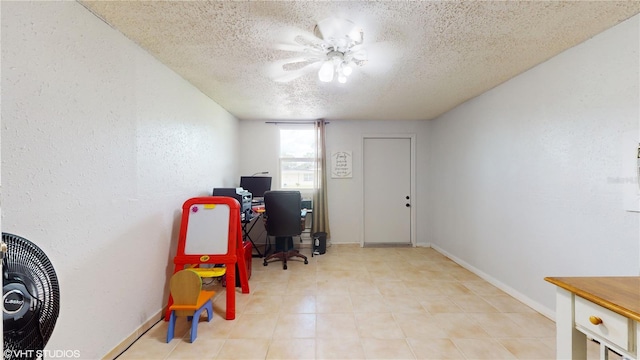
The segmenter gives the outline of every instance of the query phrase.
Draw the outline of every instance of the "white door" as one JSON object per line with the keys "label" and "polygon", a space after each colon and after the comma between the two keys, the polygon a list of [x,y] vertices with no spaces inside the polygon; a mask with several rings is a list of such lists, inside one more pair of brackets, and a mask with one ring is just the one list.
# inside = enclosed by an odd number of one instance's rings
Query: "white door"
{"label": "white door", "polygon": [[412,154],[411,149],[411,138],[384,138],[368,137],[363,139],[363,151],[364,229],[363,245],[411,245],[411,206],[412,202],[411,185],[412,176],[411,171]]}

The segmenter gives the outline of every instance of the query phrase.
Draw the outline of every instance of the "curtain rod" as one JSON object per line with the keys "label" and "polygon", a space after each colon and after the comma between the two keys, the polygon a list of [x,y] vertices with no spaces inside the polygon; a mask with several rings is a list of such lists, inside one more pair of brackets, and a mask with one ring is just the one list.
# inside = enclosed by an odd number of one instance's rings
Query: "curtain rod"
{"label": "curtain rod", "polygon": [[[307,121],[267,121],[264,123],[269,124],[276,124],[274,125],[282,124],[303,125],[309,124],[313,124],[317,122],[317,120],[311,120]],[[331,122],[325,121],[325,124],[329,124]]]}

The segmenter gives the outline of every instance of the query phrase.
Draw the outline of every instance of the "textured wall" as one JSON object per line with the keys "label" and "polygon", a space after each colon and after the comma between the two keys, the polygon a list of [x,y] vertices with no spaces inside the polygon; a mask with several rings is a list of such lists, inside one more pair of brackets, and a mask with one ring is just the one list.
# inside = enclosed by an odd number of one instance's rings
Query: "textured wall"
{"label": "textured wall", "polygon": [[[427,123],[420,121],[357,121],[331,120],[326,129],[327,154],[338,151],[352,151],[353,178],[328,179],[328,198],[330,217],[331,239],[332,243],[360,243],[362,239],[362,208],[363,204],[362,177],[362,135],[409,134],[416,134],[416,195],[417,216],[416,241],[418,245],[428,245],[425,219],[427,206],[426,197],[426,177],[427,167],[426,156],[427,146],[426,137]],[[260,138],[260,141],[248,141],[243,144],[240,153],[241,173],[250,174],[261,170],[268,171],[274,176],[273,184],[278,185],[279,130],[277,126],[259,121],[240,120],[240,131],[245,139]]]}
{"label": "textured wall", "polygon": [[79,349],[83,358],[100,358],[162,308],[167,296],[166,284],[172,255],[175,251],[180,206],[186,198],[210,193],[212,187],[228,184],[236,179],[237,119],[117,32],[96,18],[76,2],[2,2],[2,230],[24,236],[42,247],[53,263],[60,279],[62,296],[60,316],[48,349]]}
{"label": "textured wall", "polygon": [[430,242],[504,286],[548,314],[555,308],[554,287],[542,280],[546,276],[639,275],[639,215],[625,211],[623,184],[612,180],[623,174],[622,165],[633,159],[639,137],[639,16],[621,24],[468,102],[430,123],[429,214]]}
{"label": "textured wall", "polygon": [[[423,220],[426,213],[426,194],[423,190],[426,185],[426,169],[423,165],[426,152],[426,123],[421,121],[341,121],[337,120],[331,122],[327,127],[327,152],[330,154],[337,151],[352,151],[353,178],[347,179],[329,179],[328,188],[328,200],[330,208],[330,214],[332,238],[333,243],[362,242],[363,216],[363,193],[362,138],[367,135],[414,134],[416,141],[416,173],[414,177],[416,184],[416,192],[413,196],[412,204],[415,208],[417,220],[416,229],[416,243],[423,246],[427,244],[427,236],[425,224]],[[394,173],[389,173],[388,177],[395,177]]]}

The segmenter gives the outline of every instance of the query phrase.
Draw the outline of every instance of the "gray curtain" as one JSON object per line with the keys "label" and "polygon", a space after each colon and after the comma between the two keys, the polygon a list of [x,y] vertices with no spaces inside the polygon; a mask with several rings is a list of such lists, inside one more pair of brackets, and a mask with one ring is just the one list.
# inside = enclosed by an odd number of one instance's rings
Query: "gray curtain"
{"label": "gray curtain", "polygon": [[329,243],[330,235],[327,195],[326,188],[327,180],[325,142],[325,120],[322,119],[315,122],[315,128],[317,136],[316,161],[316,169],[315,173],[316,179],[315,183],[317,187],[314,192],[313,199],[313,220],[311,230],[312,234],[318,232],[323,232],[327,233],[327,243]]}

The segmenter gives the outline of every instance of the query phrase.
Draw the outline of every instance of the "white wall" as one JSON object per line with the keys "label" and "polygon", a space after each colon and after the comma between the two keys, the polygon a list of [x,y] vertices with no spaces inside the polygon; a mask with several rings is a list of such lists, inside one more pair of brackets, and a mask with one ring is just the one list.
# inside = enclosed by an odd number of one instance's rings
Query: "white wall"
{"label": "white wall", "polygon": [[[328,179],[328,196],[331,236],[331,243],[360,243],[362,238],[362,207],[363,203],[362,184],[362,135],[405,134],[416,134],[417,152],[416,166],[417,202],[417,245],[427,246],[426,201],[426,182],[427,162],[426,123],[418,121],[367,121],[331,120],[326,127],[327,154],[337,151],[352,151],[353,169],[353,177],[349,179]],[[249,175],[259,171],[268,171],[274,176],[273,184],[278,185],[279,130],[278,126],[260,121],[241,120],[240,131],[244,140],[240,154],[240,173]]]}
{"label": "white wall", "polygon": [[639,214],[625,211],[623,184],[614,180],[623,174],[622,164],[633,164],[639,138],[639,16],[637,16],[575,47],[449,112],[429,124],[429,227],[430,240],[435,246],[473,268],[549,315],[554,313],[554,287],[543,280],[544,276],[580,276],[639,275]]}
{"label": "white wall", "polygon": [[[240,140],[239,153],[240,160],[238,166],[240,175],[251,175],[258,172],[268,171],[268,176],[272,176],[272,189],[275,189],[279,183],[278,173],[279,159],[279,128],[273,124],[268,124],[264,121],[240,120],[239,125]],[[239,186],[239,177],[231,187]]]}
{"label": "white wall", "polygon": [[77,349],[85,359],[102,357],[162,308],[167,299],[167,279],[172,269],[171,262],[176,246],[181,204],[188,198],[208,194],[214,186],[227,186],[237,178],[237,120],[212,101],[123,36],[95,17],[76,2],[2,2],[2,179],[2,231],[18,234],[36,243],[47,253],[55,268],[61,284],[61,310],[57,325],[47,348],[52,350]]}

